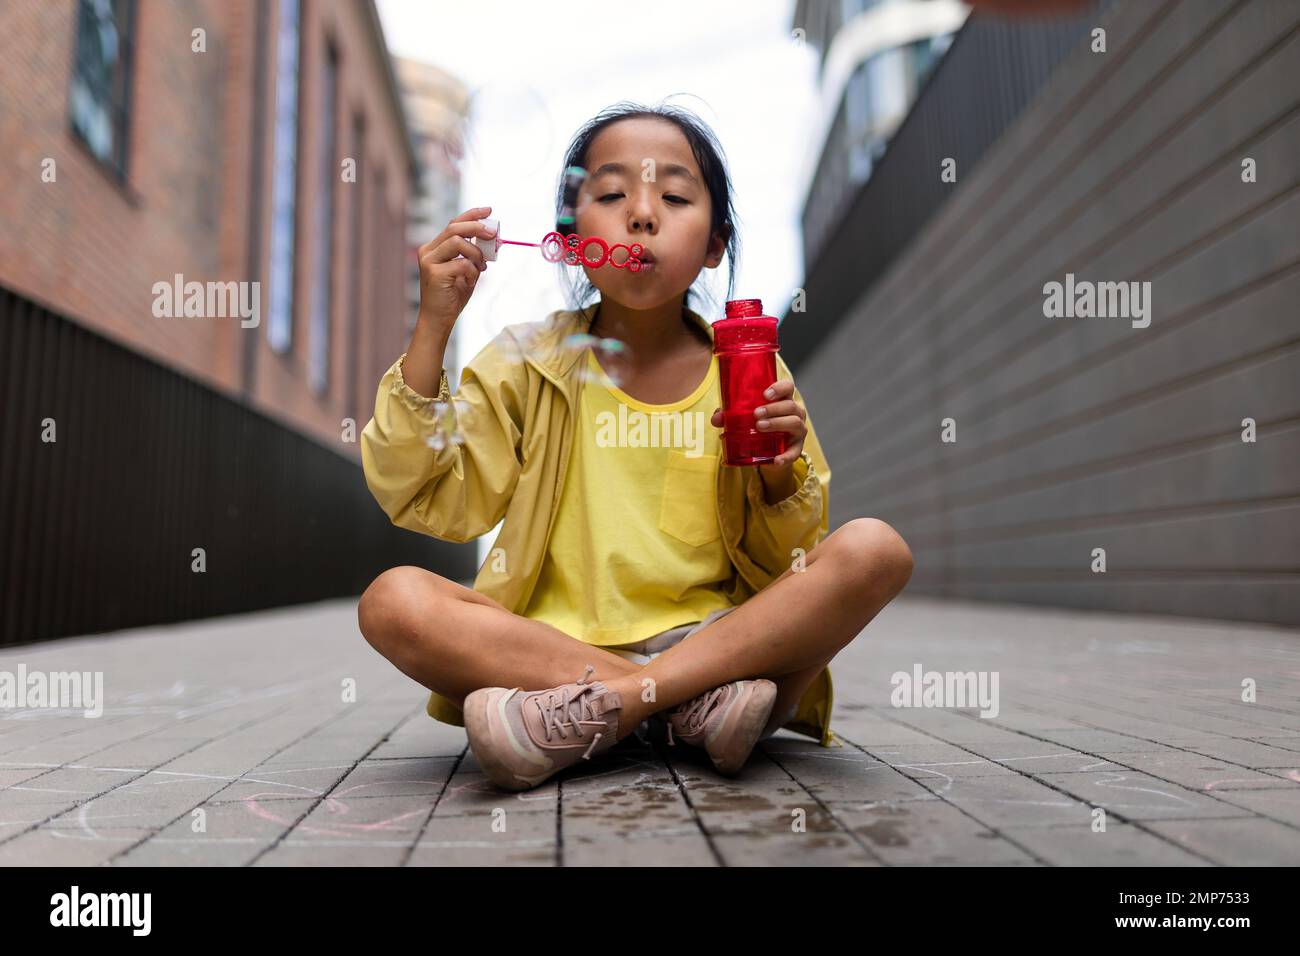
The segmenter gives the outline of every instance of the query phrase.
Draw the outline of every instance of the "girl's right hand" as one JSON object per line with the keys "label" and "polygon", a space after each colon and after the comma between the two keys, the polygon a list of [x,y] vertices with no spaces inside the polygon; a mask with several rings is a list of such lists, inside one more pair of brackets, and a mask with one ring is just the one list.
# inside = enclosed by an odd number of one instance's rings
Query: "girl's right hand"
{"label": "girl's right hand", "polygon": [[490,238],[495,234],[479,221],[491,212],[491,207],[477,207],[464,212],[450,221],[445,229],[434,239],[417,248],[420,273],[420,321],[448,335],[471,296],[481,273],[487,269],[487,263],[481,250],[467,237],[476,236]]}

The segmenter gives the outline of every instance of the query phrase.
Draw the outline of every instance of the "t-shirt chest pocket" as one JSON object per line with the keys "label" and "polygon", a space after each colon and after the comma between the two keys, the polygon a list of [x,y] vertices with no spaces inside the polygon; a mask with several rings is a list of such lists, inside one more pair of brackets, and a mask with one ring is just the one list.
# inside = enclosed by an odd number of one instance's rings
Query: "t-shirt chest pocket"
{"label": "t-shirt chest pocket", "polygon": [[691,457],[676,449],[669,449],[666,462],[659,525],[660,530],[691,546],[700,547],[720,537],[715,504],[717,455],[702,455]]}

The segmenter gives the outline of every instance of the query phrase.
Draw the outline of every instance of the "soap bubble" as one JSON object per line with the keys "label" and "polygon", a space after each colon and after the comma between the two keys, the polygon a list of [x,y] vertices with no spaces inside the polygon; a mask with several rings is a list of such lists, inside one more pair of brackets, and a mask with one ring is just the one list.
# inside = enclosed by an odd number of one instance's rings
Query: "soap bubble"
{"label": "soap bubble", "polygon": [[566,350],[580,350],[595,346],[600,341],[599,337],[585,333],[576,333],[568,336],[562,341],[562,347]]}
{"label": "soap bubble", "polygon": [[540,323],[521,324],[512,330],[512,334],[505,335],[500,339],[501,349],[506,359],[513,364],[525,363],[528,355],[533,354],[535,343],[542,330]]}
{"label": "soap bubble", "polygon": [[452,402],[435,401],[430,404],[434,419],[433,432],[425,439],[425,443],[436,452],[443,450],[450,444],[462,445],[465,439],[460,427],[462,417],[469,413],[469,403],[462,399],[457,399]]}
{"label": "soap bubble", "polygon": [[[621,386],[625,378],[624,369],[630,355],[630,348],[625,342],[611,337],[602,338],[588,333],[575,333],[568,336],[563,340],[562,347],[566,350],[584,351],[588,349],[592,350],[607,379],[616,386]],[[593,371],[584,360],[577,373],[578,379],[583,382],[599,383],[603,381],[601,374]]]}
{"label": "soap bubble", "polygon": [[574,225],[578,214],[590,202],[590,198],[582,195],[582,187],[586,180],[588,175],[587,171],[581,166],[570,166],[564,170],[562,210],[556,220],[559,224],[570,227]]}
{"label": "soap bubble", "polygon": [[463,144],[462,170],[474,170],[488,180],[507,177],[524,178],[542,169],[555,141],[555,126],[547,97],[536,87],[520,77],[494,75],[489,82],[472,90],[463,116],[459,117],[457,137]]}

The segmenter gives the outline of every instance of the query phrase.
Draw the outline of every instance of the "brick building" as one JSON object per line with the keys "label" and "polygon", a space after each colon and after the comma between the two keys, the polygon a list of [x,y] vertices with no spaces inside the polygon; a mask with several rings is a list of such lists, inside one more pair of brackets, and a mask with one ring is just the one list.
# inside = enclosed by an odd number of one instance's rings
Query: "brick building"
{"label": "brick building", "polygon": [[[0,7],[1,169],[6,185],[0,204],[0,285],[321,440],[337,442],[342,417],[368,418],[373,383],[405,344],[404,223],[418,170],[390,61],[373,4],[333,0],[154,2],[13,2]],[[152,311],[155,282],[184,280],[261,282],[260,326],[253,330],[227,318],[156,318]],[[96,154],[96,126],[102,112],[116,141]],[[108,83],[102,111],[78,93]],[[54,182],[41,178],[45,159],[53,159]],[[356,160],[355,183],[343,173],[346,159]],[[115,45],[113,63],[105,66],[104,46]]]}
{"label": "brick building", "polygon": [[[404,561],[424,563],[456,577],[472,571],[472,549],[455,549],[393,529],[364,488],[355,436],[372,412],[375,384],[409,340],[405,222],[420,172],[393,66],[372,0],[11,0],[0,12],[0,351],[6,372],[5,461],[0,466],[1,644],[358,592],[383,568]],[[184,316],[191,281],[218,295],[196,299],[201,316]],[[70,581],[96,585],[78,599],[52,600]],[[206,547],[208,571],[192,575],[185,554]],[[59,428],[56,444],[40,432],[47,418]],[[186,301],[166,302],[178,275]],[[94,498],[74,496],[93,478]]]}

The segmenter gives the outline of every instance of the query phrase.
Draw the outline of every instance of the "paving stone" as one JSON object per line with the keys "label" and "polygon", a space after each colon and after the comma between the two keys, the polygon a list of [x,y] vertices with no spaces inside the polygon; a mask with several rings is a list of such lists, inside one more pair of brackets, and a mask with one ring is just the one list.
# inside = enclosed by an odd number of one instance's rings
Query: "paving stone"
{"label": "paving stone", "polygon": [[1190,750],[1249,768],[1300,768],[1300,755],[1293,751],[1278,747],[1243,739],[1224,738],[1218,741],[1189,746]]}
{"label": "paving stone", "polygon": [[890,865],[944,865],[983,864],[998,860],[1022,860],[1033,861],[1033,857],[1009,842],[953,805],[943,801],[914,801],[903,804],[865,807],[844,804],[832,804],[836,818],[854,835],[863,841],[874,855]]}
{"label": "paving stone", "polygon": [[421,836],[407,864],[413,866],[553,866],[557,858],[557,823],[554,814],[533,812],[512,813],[508,810],[502,815],[434,817]]}
{"label": "paving stone", "polygon": [[1027,848],[1036,857],[1055,866],[1207,866],[1211,864],[1185,849],[1180,848],[1138,826],[1109,819],[1105,832],[1094,832],[1090,821],[1051,827],[1004,827],[1001,832],[1005,838]]}
{"label": "paving stone", "polygon": [[114,866],[240,866],[248,864],[279,839],[317,803],[315,799],[276,800],[273,814],[267,813],[263,805],[256,801],[204,804],[205,832],[194,833],[195,816],[188,814],[111,861]]}
{"label": "paving stone", "polygon": [[434,818],[462,815],[471,816],[488,816],[495,808],[504,808],[508,814],[534,812],[554,814],[558,806],[558,782],[553,778],[530,790],[521,792],[510,792],[499,789],[481,772],[457,772],[450,780],[438,799],[433,811]]}
{"label": "paving stone", "polygon": [[349,842],[361,844],[372,842],[408,847],[414,845],[430,814],[432,807],[430,800],[419,796],[342,798],[328,796],[312,807],[305,818],[293,823],[292,816],[283,812],[283,801],[272,801],[259,805],[259,812],[281,822],[292,822],[292,828],[286,838],[295,843],[317,843],[323,846]]}
{"label": "paving stone", "polygon": [[367,844],[357,845],[349,841],[332,842],[287,840],[278,844],[257,859],[253,865],[258,867],[277,866],[301,867],[306,866],[363,867],[393,867],[401,865],[409,851],[407,845],[396,842],[389,844]]}
{"label": "paving stone", "polygon": [[563,787],[561,805],[561,837],[567,847],[571,840],[607,840],[612,838],[641,839],[648,832],[662,832],[670,836],[685,833],[699,833],[699,825],[678,784],[664,771],[656,773],[642,769],[631,769],[615,774],[608,774],[588,781],[582,789]]}
{"label": "paving stone", "polygon": [[[1045,826],[1065,824],[1088,818],[1090,807],[1082,802],[1025,776],[992,776],[956,779],[942,789],[927,781],[924,785],[990,828],[998,829],[1010,825]],[[1064,774],[1058,776],[1075,778],[1079,774]]]}
{"label": "paving stone", "polygon": [[886,762],[903,775],[913,779],[938,778],[963,776],[985,776],[1017,772],[1007,766],[963,749],[950,745],[941,744],[929,746],[886,749],[873,749],[872,755]]}
{"label": "paving stone", "polygon": [[874,756],[850,748],[819,755],[797,754],[776,758],[783,768],[814,795],[823,801],[840,800],[881,800],[914,798],[925,796],[927,792],[922,785]]}
{"label": "paving stone", "polygon": [[422,705],[420,712],[407,720],[369,755],[369,759],[404,758],[424,757],[429,758],[445,758],[458,757],[467,750],[467,738],[464,728],[448,725],[429,717]]}
{"label": "paving stone", "polygon": [[331,791],[349,772],[349,768],[345,766],[327,767],[269,767],[255,768],[243,776],[229,783],[210,798],[209,803],[240,801],[254,798],[260,800],[318,798]]}
{"label": "paving stone", "polygon": [[1219,799],[1266,817],[1300,828],[1300,784],[1291,784],[1283,789],[1268,789],[1244,791],[1215,791]]}
{"label": "paving stone", "polygon": [[1232,866],[1300,866],[1300,830],[1282,826],[1270,820],[1257,817],[1243,817],[1235,819],[1219,819],[1154,821],[1144,824],[1148,829],[1158,832],[1191,851],[1202,855],[1221,865]]}
{"label": "paving stone", "polygon": [[1082,731],[1055,731],[1045,732],[1044,736],[1057,744],[1085,753],[1097,755],[1107,755],[1130,752],[1135,753],[1148,752],[1153,749],[1153,741],[1125,734],[1098,731],[1090,729]]}
{"label": "paving stone", "polygon": [[[1299,863],[1296,787],[1300,784],[1300,682],[1280,662],[1297,635],[1292,629],[913,598],[904,595],[837,658],[833,749],[784,731],[760,745],[740,775],[723,777],[700,748],[628,739],[526,793],[502,792],[487,782],[460,729],[427,717],[424,690],[371,651],[356,631],[355,598],[0,651],[0,662],[24,660],[30,668],[100,670],[108,674],[105,716],[0,714],[0,862],[23,864],[50,860],[113,865],[832,865],[1183,865]],[[998,670],[1000,714],[984,719],[972,708],[895,708],[889,703],[891,673],[919,661],[928,669]],[[1223,682],[1225,670],[1270,676],[1268,707],[1243,705]],[[1091,833],[1092,806],[1109,806],[1108,834]],[[357,679],[361,700],[345,704],[338,693],[343,676]],[[806,833],[790,832],[791,810],[805,810]],[[191,832],[195,807],[207,814],[207,833]],[[506,811],[507,834],[490,832],[496,809]]]}
{"label": "paving stone", "polygon": [[809,831],[805,833],[756,837],[749,835],[725,835],[714,838],[714,846],[727,866],[799,867],[844,866],[878,866],[883,865],[850,836],[842,832]]}
{"label": "paving stone", "polygon": [[24,782],[47,772],[47,768],[39,767],[14,767],[0,770],[0,792],[4,789]]}
{"label": "paving stone", "polygon": [[51,821],[53,827],[118,826],[160,829],[179,817],[202,805],[225,785],[223,781],[207,779],[158,779],[155,775],[149,774],[68,810]]}
{"label": "paving stone", "polygon": [[740,782],[732,784],[718,783],[700,783],[687,790],[691,806],[702,828],[711,835],[746,833],[757,835],[781,835],[793,832],[797,821],[805,832],[834,832],[843,829],[826,808],[800,786],[790,783],[783,786],[754,786]]}
{"label": "paving stone", "polygon": [[360,763],[330,792],[333,797],[361,797],[419,795],[429,798],[430,806],[446,785],[458,758],[413,758],[406,759],[370,760]]}
{"label": "paving stone", "polygon": [[1104,770],[1088,773],[1042,775],[1039,779],[1058,787],[1094,807],[1101,807],[1126,819],[1142,821],[1183,818],[1213,818],[1249,815],[1214,795],[1194,791],[1140,772],[1121,770],[1113,771]]}
{"label": "paving stone", "polygon": [[1288,786],[1287,780],[1275,775],[1228,764],[1211,757],[1179,750],[1162,750],[1155,753],[1120,753],[1109,755],[1114,763],[1096,769],[1117,770],[1126,768],[1147,773],[1154,777],[1175,783],[1194,790],[1211,791],[1269,788],[1282,788]]}
{"label": "paving stone", "polygon": [[650,828],[613,837],[597,837],[591,834],[563,836],[562,865],[567,866],[644,866],[651,867],[674,866],[716,866],[718,859],[705,837],[693,826],[667,828]]}
{"label": "paving stone", "polygon": [[95,831],[94,835],[73,830],[39,828],[22,834],[0,845],[0,866],[52,866],[75,867],[100,865],[149,835],[151,831],[146,829],[115,828]]}

